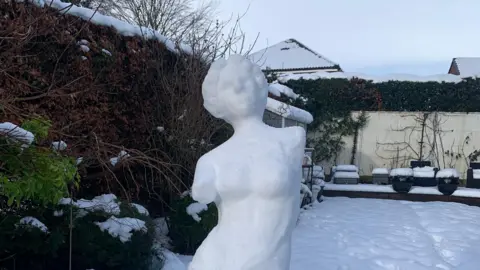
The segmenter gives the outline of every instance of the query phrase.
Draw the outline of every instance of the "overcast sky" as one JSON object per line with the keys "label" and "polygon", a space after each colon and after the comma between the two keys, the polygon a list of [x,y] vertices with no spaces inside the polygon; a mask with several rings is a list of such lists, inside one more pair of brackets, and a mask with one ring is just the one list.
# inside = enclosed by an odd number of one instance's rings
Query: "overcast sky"
{"label": "overcast sky", "polygon": [[231,14],[244,13],[250,3],[250,8],[241,23],[242,28],[247,34],[247,42],[251,43],[259,32],[260,36],[254,50],[259,50],[289,38],[295,38],[307,46],[335,62],[339,63],[345,71],[351,71],[380,74],[384,73],[438,74],[447,72],[452,58],[457,57],[480,56],[480,0],[218,0],[220,16],[227,19]]}

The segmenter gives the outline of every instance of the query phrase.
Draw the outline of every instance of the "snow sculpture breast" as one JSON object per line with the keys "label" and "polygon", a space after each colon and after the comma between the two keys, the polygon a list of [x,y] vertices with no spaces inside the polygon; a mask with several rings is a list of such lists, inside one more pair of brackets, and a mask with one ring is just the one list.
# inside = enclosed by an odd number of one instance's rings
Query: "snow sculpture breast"
{"label": "snow sculpture breast", "polygon": [[222,119],[232,125],[235,131],[233,136],[226,142],[198,159],[192,190],[192,196],[196,201],[207,204],[214,202],[218,209],[219,220],[217,225],[210,233],[196,252],[188,270],[288,270],[290,265],[291,247],[291,237],[299,212],[299,204],[301,167],[305,144],[305,131],[302,127],[275,128],[265,125],[262,121],[268,94],[268,83],[259,67],[240,55],[233,55],[227,60],[221,59],[213,63],[203,83],[202,92],[204,100],[204,107],[214,116]]}

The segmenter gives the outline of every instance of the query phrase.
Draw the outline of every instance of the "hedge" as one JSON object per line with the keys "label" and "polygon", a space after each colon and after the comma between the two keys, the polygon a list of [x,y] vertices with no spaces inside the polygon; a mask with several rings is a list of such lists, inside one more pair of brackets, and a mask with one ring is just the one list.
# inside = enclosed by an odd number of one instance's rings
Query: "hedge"
{"label": "hedge", "polygon": [[[39,8],[34,5],[12,1],[0,1],[0,64],[0,122],[11,122],[20,126],[25,120],[40,116],[53,123],[47,142],[64,140],[68,145],[66,154],[74,158],[83,157],[79,172],[82,179],[78,196],[87,197],[106,192],[112,192],[125,199],[136,200],[150,206],[154,211],[163,212],[163,204],[185,190],[191,183],[196,162],[199,157],[224,138],[221,125],[204,110],[201,94],[201,84],[209,66],[197,57],[172,52],[160,41],[120,35],[114,28],[96,25],[77,17],[47,7]],[[126,150],[132,157],[115,167],[110,164],[109,159],[117,155],[122,150]]]}
{"label": "hedge", "polygon": [[480,79],[467,78],[458,83],[440,82],[427,82],[393,81],[377,83],[355,78],[351,80],[342,79],[290,80],[285,84],[309,99],[302,107],[314,113],[320,113],[326,110],[330,112],[361,111],[432,111],[455,112],[480,112]]}

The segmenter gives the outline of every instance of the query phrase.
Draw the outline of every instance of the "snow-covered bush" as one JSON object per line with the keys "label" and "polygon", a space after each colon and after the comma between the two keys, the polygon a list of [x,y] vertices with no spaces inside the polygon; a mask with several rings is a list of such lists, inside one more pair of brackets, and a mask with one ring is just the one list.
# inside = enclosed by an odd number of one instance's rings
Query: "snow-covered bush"
{"label": "snow-covered bush", "polygon": [[[148,270],[156,253],[152,250],[154,231],[152,220],[142,208],[128,203],[118,203],[114,195],[103,195],[90,200],[79,200],[75,201],[64,199],[59,202],[63,203],[70,202],[69,204],[60,204],[53,209],[33,206],[20,208],[13,212],[0,211],[0,263],[0,269],[59,270],[68,269],[70,255],[69,251],[71,243],[72,270],[99,269]],[[72,243],[70,241],[70,225],[73,225],[71,232]],[[163,261],[159,257],[157,261]]]}
{"label": "snow-covered bush", "polygon": [[198,203],[193,200],[189,194],[186,194],[175,201],[172,206],[173,210],[168,217],[167,221],[169,228],[169,234],[174,250],[175,251],[181,254],[193,254],[208,234],[216,225],[218,221],[218,215],[216,206],[213,203],[207,206]]}

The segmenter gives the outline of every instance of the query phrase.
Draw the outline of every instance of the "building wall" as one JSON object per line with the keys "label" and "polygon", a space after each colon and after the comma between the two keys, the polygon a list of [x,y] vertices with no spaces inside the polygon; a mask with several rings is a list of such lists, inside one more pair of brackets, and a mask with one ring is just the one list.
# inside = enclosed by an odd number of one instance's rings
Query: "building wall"
{"label": "building wall", "polygon": [[[418,160],[420,153],[420,144],[422,132],[423,113],[405,112],[368,112],[369,119],[366,127],[359,132],[355,162],[360,170],[360,175],[371,175],[372,168],[379,167],[393,168],[409,166],[410,160]],[[429,114],[425,122],[424,141],[422,153],[423,160],[431,160],[434,166],[441,168],[456,168],[465,178],[468,162],[465,157],[480,147],[480,113],[446,113],[440,112]],[[353,137],[345,138],[346,145],[337,159],[337,164],[346,164],[350,162],[353,143]],[[321,164],[327,167],[333,166],[334,161]]]}
{"label": "building wall", "polygon": [[455,61],[452,61],[451,65],[449,69],[448,74],[459,75],[460,75],[458,68],[458,67]]}
{"label": "building wall", "polygon": [[306,124],[298,121],[283,117],[267,110],[265,110],[263,118],[264,123],[265,123],[270,126],[280,128],[294,126],[300,126],[306,129]]}

